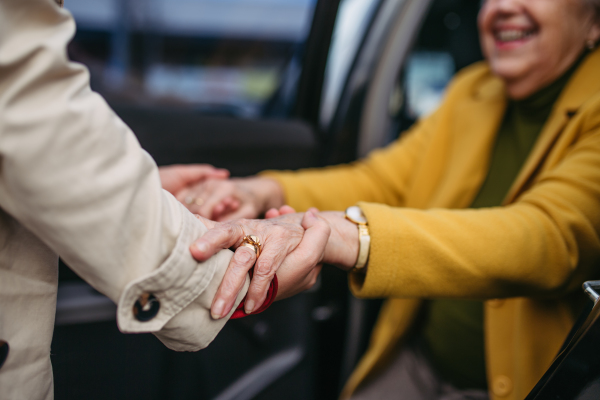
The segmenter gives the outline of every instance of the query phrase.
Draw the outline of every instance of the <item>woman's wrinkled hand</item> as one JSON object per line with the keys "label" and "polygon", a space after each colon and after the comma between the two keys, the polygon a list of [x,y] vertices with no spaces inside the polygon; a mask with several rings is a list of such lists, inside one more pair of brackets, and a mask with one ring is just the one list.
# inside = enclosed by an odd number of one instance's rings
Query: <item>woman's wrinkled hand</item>
{"label": "woman's wrinkled hand", "polygon": [[[325,249],[323,261],[346,271],[350,270],[355,264],[358,257],[359,245],[359,241],[358,230],[355,224],[346,219],[343,212],[330,211],[322,212],[315,208],[311,208],[308,210],[326,221],[330,228],[330,235]],[[287,221],[293,223],[297,223],[301,214],[297,214],[293,208],[286,204],[278,209],[274,208],[268,210],[265,215],[265,218],[278,218],[283,221]]]}
{"label": "woman's wrinkled hand", "polygon": [[162,188],[175,195],[187,187],[195,185],[208,179],[214,179],[223,180],[229,177],[229,170],[217,168],[207,164],[195,164],[193,165],[174,165],[159,167],[159,172]]}
{"label": "woman's wrinkled hand", "polygon": [[[305,214],[290,214],[267,220],[237,220],[224,223],[206,222],[211,228],[189,248],[192,254],[198,261],[204,261],[223,248],[234,248],[235,252],[212,304],[211,313],[214,318],[221,318],[230,312],[237,296],[244,284],[248,272],[254,265],[254,274],[245,300],[245,312],[250,313],[259,308],[265,300],[270,283],[276,273],[278,273],[279,286],[278,299],[290,296],[312,286],[319,272],[330,231],[328,223],[310,211]],[[262,251],[258,260],[253,250],[240,244],[246,235],[256,235],[262,245]]]}
{"label": "woman's wrinkled hand", "polygon": [[226,180],[220,179],[210,179],[188,187],[176,193],[176,198],[186,206],[191,212],[213,220],[223,222],[243,218],[257,218],[270,208],[283,206],[283,191],[276,181],[268,178],[258,177],[249,178],[238,178]]}

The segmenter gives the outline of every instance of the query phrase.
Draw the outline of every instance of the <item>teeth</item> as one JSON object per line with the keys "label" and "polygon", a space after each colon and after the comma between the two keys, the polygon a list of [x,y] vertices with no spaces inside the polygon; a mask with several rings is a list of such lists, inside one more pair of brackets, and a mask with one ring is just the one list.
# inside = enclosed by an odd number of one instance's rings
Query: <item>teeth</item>
{"label": "teeth", "polygon": [[507,42],[519,40],[526,38],[532,35],[532,31],[514,30],[505,30],[497,32],[497,37],[500,41]]}

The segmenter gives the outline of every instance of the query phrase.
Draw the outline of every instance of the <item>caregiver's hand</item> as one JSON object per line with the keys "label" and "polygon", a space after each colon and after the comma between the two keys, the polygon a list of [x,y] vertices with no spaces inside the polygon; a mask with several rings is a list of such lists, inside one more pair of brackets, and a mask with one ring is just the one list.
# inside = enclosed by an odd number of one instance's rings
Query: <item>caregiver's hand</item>
{"label": "caregiver's hand", "polygon": [[[216,221],[228,221],[241,218],[257,218],[273,207],[281,207],[284,203],[283,191],[278,182],[270,178],[258,177],[251,177],[247,178],[236,178],[227,180],[219,179],[210,179],[194,185],[190,185],[176,194],[177,199],[183,203],[191,212]],[[193,197],[194,201],[188,201]]]}
{"label": "caregiver's hand", "polygon": [[189,186],[195,185],[207,179],[225,179],[229,177],[229,171],[225,169],[219,169],[207,164],[201,164],[185,165],[179,164],[159,167],[159,173],[162,187],[174,195]]}
{"label": "caregiver's hand", "polygon": [[[256,262],[253,278],[245,300],[245,313],[251,313],[263,304],[271,281],[282,265],[286,268],[278,274],[279,286],[278,299],[292,295],[312,285],[318,274],[325,246],[330,232],[328,225],[323,219],[316,217],[312,212],[294,219],[289,216],[267,220],[238,220],[226,223],[206,222],[207,227],[212,227],[189,248],[192,254],[198,261],[204,261],[221,249],[232,247],[236,250],[213,302],[211,312],[214,318],[221,318],[229,313],[233,306],[237,295],[243,286],[248,272]],[[262,245],[262,253],[257,261],[253,250],[240,244],[246,235],[256,235]]]}

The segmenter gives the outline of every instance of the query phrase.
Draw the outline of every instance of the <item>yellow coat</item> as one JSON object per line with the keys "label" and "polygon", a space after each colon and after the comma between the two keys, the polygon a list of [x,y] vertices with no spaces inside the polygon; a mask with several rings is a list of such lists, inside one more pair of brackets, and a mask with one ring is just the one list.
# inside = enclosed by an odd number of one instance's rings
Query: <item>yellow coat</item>
{"label": "yellow coat", "polygon": [[491,74],[487,64],[479,63],[458,74],[449,87],[445,100],[437,112],[418,123],[398,140],[384,149],[373,152],[367,159],[348,165],[296,172],[267,172],[282,183],[288,203],[300,211],[315,206],[324,210],[342,210],[358,202],[368,219],[372,238],[368,271],[363,281],[359,275],[350,275],[350,286],[356,297],[389,297],[382,310],[372,336],[370,346],[345,387],[341,398],[348,398],[359,384],[385,364],[386,358],[404,337],[416,314],[422,298],[463,298],[484,299],[485,351],[490,396],[494,399],[523,399],[549,366],[578,315],[582,281],[600,278],[600,49],[585,59],[558,100],[534,148],[501,207],[474,210],[468,209],[486,176],[494,142],[507,102],[503,82]]}

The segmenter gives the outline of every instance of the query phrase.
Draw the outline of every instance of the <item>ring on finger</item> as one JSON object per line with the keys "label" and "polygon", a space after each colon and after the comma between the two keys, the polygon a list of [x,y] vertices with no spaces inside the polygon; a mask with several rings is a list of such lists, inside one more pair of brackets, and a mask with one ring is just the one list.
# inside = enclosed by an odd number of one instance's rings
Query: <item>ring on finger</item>
{"label": "ring on finger", "polygon": [[255,252],[257,258],[259,257],[262,250],[262,246],[258,237],[254,235],[246,235],[243,239],[241,245],[242,246],[247,247],[251,249]]}
{"label": "ring on finger", "polygon": [[203,205],[205,201],[203,198],[199,197],[188,196],[186,197],[185,197],[184,201],[186,205],[197,204],[195,205],[201,206]]}

